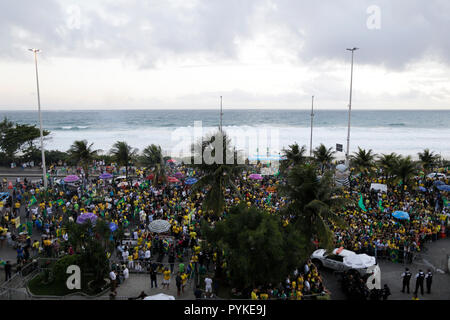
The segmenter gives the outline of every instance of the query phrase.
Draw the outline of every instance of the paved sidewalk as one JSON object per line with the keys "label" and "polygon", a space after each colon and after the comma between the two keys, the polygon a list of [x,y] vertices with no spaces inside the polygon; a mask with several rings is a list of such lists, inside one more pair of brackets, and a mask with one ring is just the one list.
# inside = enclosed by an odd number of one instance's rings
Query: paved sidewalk
{"label": "paved sidewalk", "polygon": [[[175,276],[172,276],[170,286],[169,284],[169,289],[162,289],[162,284],[161,286],[163,275],[158,274],[157,282],[158,288],[151,288],[150,274],[137,274],[131,273],[129,278],[122,284],[117,288],[117,296],[122,297],[136,297],[143,291],[148,295],[153,295],[161,293],[174,296],[178,300],[195,300],[194,291],[194,284],[193,280],[186,285],[184,294],[181,294],[178,298],[177,293],[177,289],[175,280]],[[110,292],[108,292],[102,296],[109,297]]]}

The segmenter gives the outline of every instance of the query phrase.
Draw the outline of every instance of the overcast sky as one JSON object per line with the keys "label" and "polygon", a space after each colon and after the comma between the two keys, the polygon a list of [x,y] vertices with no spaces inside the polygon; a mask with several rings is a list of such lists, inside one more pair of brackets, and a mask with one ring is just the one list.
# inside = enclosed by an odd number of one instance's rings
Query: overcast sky
{"label": "overcast sky", "polygon": [[351,53],[344,49],[356,46],[354,65],[353,109],[393,108],[450,109],[450,0],[393,0],[375,1],[329,0],[313,1],[291,0],[104,0],[74,1],[49,0],[0,0],[0,106],[1,110],[36,109],[36,89],[33,54],[27,48],[42,48],[38,57],[42,109],[195,108],[217,108],[222,94],[225,108],[310,108],[311,95],[315,95],[315,108],[332,109],[345,109],[348,105]]}

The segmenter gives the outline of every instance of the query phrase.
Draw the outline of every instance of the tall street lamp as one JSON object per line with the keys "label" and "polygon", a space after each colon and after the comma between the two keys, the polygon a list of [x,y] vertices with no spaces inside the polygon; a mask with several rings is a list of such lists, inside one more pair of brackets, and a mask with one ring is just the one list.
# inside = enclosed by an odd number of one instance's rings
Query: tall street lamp
{"label": "tall street lamp", "polygon": [[348,127],[347,144],[346,155],[345,164],[348,168],[349,166],[349,154],[350,134],[350,126],[351,112],[352,92],[352,88],[353,68],[353,59],[354,51],[360,49],[355,47],[353,48],[349,48],[345,49],[352,52],[351,61],[351,70],[350,89],[349,105],[348,120]]}
{"label": "tall street lamp", "polygon": [[37,53],[41,52],[41,50],[39,49],[30,49],[28,50],[34,53],[35,61],[36,80],[37,84],[37,92],[38,106],[38,110],[40,126],[40,141],[41,145],[42,163],[43,174],[44,188],[47,189],[48,185],[47,177],[46,172],[45,153],[43,141],[42,117],[41,115],[40,98],[39,83],[38,76],[37,57]]}
{"label": "tall street lamp", "polygon": [[312,143],[313,127],[313,119],[314,115],[313,110],[314,96],[312,96],[312,100],[311,113],[311,126],[310,143],[310,157],[312,157]]}

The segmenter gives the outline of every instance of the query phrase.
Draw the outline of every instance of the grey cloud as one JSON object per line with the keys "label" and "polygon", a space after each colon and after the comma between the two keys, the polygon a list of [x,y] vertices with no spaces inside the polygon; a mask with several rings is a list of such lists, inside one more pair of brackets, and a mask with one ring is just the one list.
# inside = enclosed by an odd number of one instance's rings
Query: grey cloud
{"label": "grey cloud", "polygon": [[[300,61],[337,59],[343,61],[349,60],[349,54],[344,48],[352,46],[360,47],[356,57],[356,62],[370,64],[383,64],[390,68],[400,68],[412,61],[422,58],[428,54],[449,64],[450,37],[446,34],[450,28],[450,2],[443,0],[422,1],[418,0],[399,1],[379,0],[367,1],[333,0],[309,1],[287,0],[269,1],[205,0],[192,7],[184,6],[174,9],[166,1],[133,1],[118,3],[96,3],[107,16],[80,1],[81,29],[68,29],[67,2],[22,0],[22,1],[0,1],[0,57],[11,59],[24,59],[27,52],[19,52],[20,47],[40,46],[49,56],[69,56],[97,58],[118,58],[141,67],[152,67],[156,62],[170,58],[180,58],[193,54],[202,54],[214,61],[218,59],[236,59],[237,48],[235,38],[250,39],[274,25],[289,31],[289,37],[276,41],[295,53]],[[369,30],[366,25],[368,17],[366,10],[372,4],[381,8],[381,30]],[[261,7],[267,7],[264,18],[254,24],[252,19]],[[20,38],[13,31],[18,27],[30,33],[30,37]],[[128,21],[121,25],[116,25],[115,16],[125,17]],[[151,27],[147,30],[141,28],[145,24]],[[270,4],[276,4],[276,9],[271,8]]]}

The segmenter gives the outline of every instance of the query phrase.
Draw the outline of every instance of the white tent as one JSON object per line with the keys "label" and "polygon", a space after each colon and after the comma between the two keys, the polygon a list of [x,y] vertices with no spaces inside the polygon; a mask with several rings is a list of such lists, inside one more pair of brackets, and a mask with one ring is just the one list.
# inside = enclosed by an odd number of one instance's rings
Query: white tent
{"label": "white tent", "polygon": [[370,189],[372,190],[373,189],[378,191],[387,192],[387,185],[385,184],[371,183]]}
{"label": "white tent", "polygon": [[161,293],[154,295],[145,297],[143,300],[175,300],[175,297],[173,296],[168,295]]}

